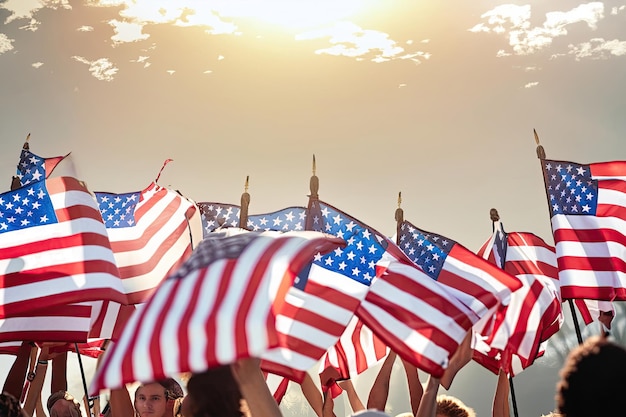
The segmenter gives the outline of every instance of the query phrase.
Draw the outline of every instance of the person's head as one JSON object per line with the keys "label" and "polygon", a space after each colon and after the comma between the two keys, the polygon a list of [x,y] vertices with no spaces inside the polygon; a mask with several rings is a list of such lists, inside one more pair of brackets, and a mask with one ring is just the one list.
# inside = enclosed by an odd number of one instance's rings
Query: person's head
{"label": "person's head", "polygon": [[50,417],[81,417],[82,415],[79,402],[70,394],[66,391],[61,390],[50,395],[47,402],[47,406]]}
{"label": "person's head", "polygon": [[242,417],[245,415],[243,411],[247,408],[237,382],[234,377],[231,369],[229,365],[214,368],[201,373],[194,373],[189,379],[187,385],[187,395],[184,400],[182,406],[182,413],[183,417]]}
{"label": "person's head", "polygon": [[17,398],[12,395],[4,392],[0,394],[0,417],[27,417],[26,413],[21,406]]}
{"label": "person's head", "polygon": [[136,413],[141,417],[172,417],[178,414],[183,395],[183,391],[179,384],[172,378],[169,378],[164,380],[140,385],[135,392],[135,396],[134,405]]}
{"label": "person's head", "polygon": [[447,395],[438,395],[437,398],[436,417],[476,417],[475,411],[471,408],[467,406],[459,399],[455,397]]}
{"label": "person's head", "polygon": [[626,349],[609,340],[603,336],[592,336],[570,352],[560,372],[560,378],[556,388],[556,399],[557,411],[565,417],[574,417],[583,416],[587,417],[617,415],[622,414],[621,397],[626,391]]}

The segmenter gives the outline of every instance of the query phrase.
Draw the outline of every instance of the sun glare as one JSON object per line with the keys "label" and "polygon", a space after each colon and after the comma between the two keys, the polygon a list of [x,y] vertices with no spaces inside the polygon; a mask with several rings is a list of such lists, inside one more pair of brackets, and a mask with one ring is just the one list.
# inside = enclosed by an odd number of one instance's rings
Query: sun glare
{"label": "sun glare", "polygon": [[242,18],[249,18],[294,29],[306,29],[317,26],[329,24],[343,19],[347,19],[363,12],[373,0],[265,0],[259,1],[229,0],[218,4],[220,6],[215,8],[223,17]]}

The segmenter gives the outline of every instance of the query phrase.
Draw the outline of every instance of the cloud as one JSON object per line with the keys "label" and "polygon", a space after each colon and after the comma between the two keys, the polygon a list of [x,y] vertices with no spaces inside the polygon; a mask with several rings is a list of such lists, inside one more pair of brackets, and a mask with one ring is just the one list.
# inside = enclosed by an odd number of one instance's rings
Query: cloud
{"label": "cloud", "polygon": [[121,43],[142,41],[148,39],[151,35],[142,33],[143,25],[141,24],[130,22],[125,22],[117,20],[111,20],[107,23],[114,28],[115,35],[111,37],[115,45]]}
{"label": "cloud", "polygon": [[92,26],[84,25],[77,28],[77,31],[82,32],[91,32],[95,29]]}
{"label": "cloud", "polygon": [[540,83],[538,82],[530,82],[524,85],[525,90],[526,89],[532,88],[537,86]]}
{"label": "cloud", "polygon": [[[546,17],[542,26],[532,27],[530,22],[531,14],[530,5],[518,6],[509,4],[499,6],[485,13],[481,17],[486,21],[468,29],[472,32],[494,33],[506,35],[513,54],[518,55],[527,55],[535,53],[551,46],[554,38],[568,35],[567,26],[579,23],[584,23],[592,30],[597,29],[598,22],[604,18],[604,4],[600,2],[592,2],[590,3],[582,4],[566,12],[557,11],[546,13]],[[511,53],[502,50],[497,53],[498,57],[507,56]]]}
{"label": "cloud", "polygon": [[99,80],[104,81],[112,81],[115,75],[118,71],[118,68],[113,65],[107,58],[101,58],[94,61],[89,61],[83,57],[77,56],[71,57],[78,62],[80,62],[89,65],[89,70],[93,76]]}
{"label": "cloud", "polygon": [[362,59],[366,55],[374,55],[370,60],[378,63],[389,61],[393,59],[409,59],[416,62],[421,62],[417,57],[429,58],[430,54],[419,51],[409,53],[405,53],[405,49],[397,44],[394,40],[390,39],[388,34],[383,32],[363,29],[353,22],[338,22],[331,26],[320,29],[302,33],[296,36],[296,40],[311,40],[323,38],[328,38],[332,46],[316,50],[316,54],[325,54],[337,56],[343,56]]}
{"label": "cloud", "polygon": [[14,42],[14,39],[12,39],[8,38],[5,34],[1,33],[0,34],[0,54],[2,54],[11,50],[14,48],[12,42]]}
{"label": "cloud", "polygon": [[[68,9],[72,8],[68,0],[6,0],[4,3],[0,3],[0,9],[7,9],[11,14],[6,18],[5,23],[6,24],[19,19],[29,19],[33,22],[39,23],[32,18],[34,14],[41,9],[46,8],[57,9],[59,8]],[[29,28],[32,26],[28,26],[25,28]]]}
{"label": "cloud", "polygon": [[30,65],[32,66],[32,67],[37,69],[44,65],[44,63],[40,62],[36,62]]}
{"label": "cloud", "polygon": [[602,38],[595,38],[587,42],[576,45],[569,45],[569,54],[575,56],[576,61],[584,58],[597,59],[608,59],[611,55],[616,56],[622,56],[626,55],[626,41],[620,41],[616,39],[607,41]]}

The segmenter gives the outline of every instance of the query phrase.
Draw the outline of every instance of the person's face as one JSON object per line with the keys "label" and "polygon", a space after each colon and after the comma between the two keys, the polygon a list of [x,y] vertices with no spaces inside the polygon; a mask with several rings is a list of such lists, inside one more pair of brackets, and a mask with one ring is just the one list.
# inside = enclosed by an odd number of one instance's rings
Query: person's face
{"label": "person's face", "polygon": [[153,383],[144,385],[138,388],[135,397],[135,408],[140,417],[163,417],[166,415],[167,405],[167,400],[164,387],[157,383]]}
{"label": "person's face", "polygon": [[50,417],[82,417],[74,402],[69,400],[61,399],[56,401],[50,410]]}

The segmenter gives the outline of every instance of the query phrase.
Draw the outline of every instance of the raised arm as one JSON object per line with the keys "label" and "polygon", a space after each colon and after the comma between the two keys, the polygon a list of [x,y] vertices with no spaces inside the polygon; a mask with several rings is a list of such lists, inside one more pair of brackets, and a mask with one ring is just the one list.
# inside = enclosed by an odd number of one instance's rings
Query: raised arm
{"label": "raised arm", "polygon": [[388,397],[390,378],[394,362],[396,358],[396,352],[390,351],[383,364],[374,382],[369,395],[367,405],[367,409],[375,409],[383,411],[385,410],[386,404]]}
{"label": "raised arm", "polygon": [[500,370],[497,383],[496,390],[494,396],[492,408],[492,417],[510,417],[509,398],[509,382],[506,373]]}

